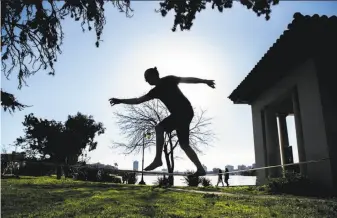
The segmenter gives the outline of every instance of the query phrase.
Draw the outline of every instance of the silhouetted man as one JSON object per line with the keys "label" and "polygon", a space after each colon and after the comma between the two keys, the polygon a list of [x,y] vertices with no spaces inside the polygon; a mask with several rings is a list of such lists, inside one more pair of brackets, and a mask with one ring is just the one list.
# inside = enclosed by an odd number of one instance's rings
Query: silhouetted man
{"label": "silhouetted man", "polygon": [[228,182],[229,178],[229,171],[227,167],[225,170],[225,182],[228,188],[229,184]]}
{"label": "silhouetted man", "polygon": [[151,85],[156,86],[142,97],[129,99],[121,99],[113,98],[109,99],[111,105],[122,103],[127,104],[139,104],[156,98],[161,100],[167,108],[171,114],[156,126],[155,130],[156,132],[156,155],[153,162],[143,170],[149,171],[155,169],[158,167],[162,166],[162,153],[164,142],[164,132],[168,133],[176,130],[179,142],[181,147],[189,158],[196,166],[197,170],[194,176],[204,176],[206,173],[195,152],[189,145],[189,127],[194,115],[193,109],[188,99],[182,93],[178,86],[179,83],[203,83],[213,88],[215,88],[214,80],[206,80],[197,78],[187,77],[168,76],[160,78],[159,73],[156,67],[145,70],[145,80]]}
{"label": "silhouetted man", "polygon": [[218,169],[218,174],[219,172],[218,177],[218,181],[216,187],[218,187],[218,185],[221,181],[223,188],[224,186],[224,184],[222,176],[222,170],[220,169]]}

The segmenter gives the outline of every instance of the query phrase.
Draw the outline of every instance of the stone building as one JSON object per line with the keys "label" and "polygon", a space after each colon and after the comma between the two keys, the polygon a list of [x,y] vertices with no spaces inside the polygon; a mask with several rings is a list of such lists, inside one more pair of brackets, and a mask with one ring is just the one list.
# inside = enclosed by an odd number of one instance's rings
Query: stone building
{"label": "stone building", "polygon": [[[286,116],[294,116],[295,122],[299,162],[324,159],[317,163],[303,164],[299,165],[300,173],[307,176],[312,180],[328,188],[337,192],[337,77],[337,16],[304,16],[299,13],[295,13],[293,21],[246,77],[232,93],[229,97],[235,104],[247,104],[251,106],[252,114],[256,167],[272,166],[291,161],[289,149],[289,144],[286,120]],[[267,177],[278,177],[282,175],[282,167],[265,170],[257,170],[258,184],[263,184]]]}

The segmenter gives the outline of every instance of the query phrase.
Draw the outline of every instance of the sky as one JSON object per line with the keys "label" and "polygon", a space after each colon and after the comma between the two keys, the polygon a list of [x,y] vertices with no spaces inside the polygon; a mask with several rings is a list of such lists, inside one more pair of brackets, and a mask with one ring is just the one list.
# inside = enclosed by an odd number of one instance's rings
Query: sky
{"label": "sky", "polygon": [[[289,2],[285,1],[272,8],[271,20],[266,21],[263,16],[259,17],[236,2],[232,9],[228,9],[221,13],[210,8],[197,15],[191,30],[180,32],[179,27],[175,33],[171,31],[174,17],[171,12],[164,18],[153,10],[159,9],[159,2],[151,1],[148,2],[132,2],[134,17],[128,18],[112,6],[106,8],[106,24],[104,28],[100,47],[96,48],[94,31],[83,33],[79,23],[71,20],[64,20],[63,25],[65,36],[62,47],[63,51],[55,65],[56,76],[48,76],[46,72],[40,72],[26,80],[29,85],[17,90],[18,82],[16,75],[12,74],[9,81],[1,74],[1,86],[3,90],[14,94],[23,103],[34,106],[11,114],[1,111],[1,145],[13,150],[9,145],[18,137],[23,135],[23,120],[25,115],[32,113],[41,118],[65,121],[68,115],[74,115],[79,112],[93,116],[95,120],[103,123],[107,130],[104,135],[96,137],[98,144],[97,149],[89,153],[91,163],[118,164],[120,169],[132,169],[133,160],[141,161],[141,154],[124,155],[122,149],[111,149],[112,141],[127,142],[119,130],[112,112],[119,111],[124,107],[119,105],[111,107],[108,101],[110,97],[123,98],[138,97],[150,90],[151,86],[146,83],[143,76],[145,69],[156,66],[162,76],[170,75],[195,77],[215,80],[216,90],[202,84],[183,84],[179,86],[195,108],[207,109],[206,116],[212,118],[211,130],[216,134],[216,138],[209,147],[202,147],[203,154],[199,156],[202,163],[209,169],[216,167],[224,168],[228,164],[236,166],[241,164],[252,165],[255,161],[251,109],[249,105],[235,105],[227,98],[240,83],[292,21],[294,13],[299,12],[305,15],[317,14],[330,16],[337,15],[337,2],[307,1]],[[176,160],[176,170],[196,169],[179,147],[177,153],[181,158]],[[296,136],[293,117],[287,117],[290,142],[294,147],[294,158],[297,162]],[[145,151],[145,167],[153,161],[155,148]]]}

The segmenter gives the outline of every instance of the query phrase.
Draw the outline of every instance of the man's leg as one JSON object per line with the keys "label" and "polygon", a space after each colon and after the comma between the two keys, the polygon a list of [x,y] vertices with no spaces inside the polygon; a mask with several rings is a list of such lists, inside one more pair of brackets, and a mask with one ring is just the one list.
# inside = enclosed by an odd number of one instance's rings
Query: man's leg
{"label": "man's leg", "polygon": [[193,150],[189,144],[189,124],[182,124],[184,125],[179,125],[179,126],[176,131],[177,131],[177,134],[179,142],[181,147],[189,158],[194,164],[197,168],[197,173],[196,171],[195,175],[202,176],[206,175],[206,173],[197,155],[194,150]]}
{"label": "man's leg", "polygon": [[148,171],[156,169],[158,167],[162,166],[162,154],[164,142],[164,132],[169,130],[172,129],[173,119],[172,116],[170,116],[166,118],[160,123],[155,127],[156,135],[156,155],[153,162],[143,170]]}

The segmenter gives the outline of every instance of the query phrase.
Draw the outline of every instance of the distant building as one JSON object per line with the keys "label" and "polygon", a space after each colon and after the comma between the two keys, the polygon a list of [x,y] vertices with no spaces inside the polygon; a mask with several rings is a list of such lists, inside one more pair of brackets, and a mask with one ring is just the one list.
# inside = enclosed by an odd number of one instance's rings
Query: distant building
{"label": "distant building", "polygon": [[229,172],[234,171],[234,166],[230,165],[226,165],[225,168],[227,168]]}
{"label": "distant building", "polygon": [[168,171],[165,167],[164,169],[163,167],[162,172],[168,172]]}
{"label": "distant building", "polygon": [[133,169],[134,171],[138,171],[139,163],[138,161],[134,161],[133,164]]}
{"label": "distant building", "polygon": [[238,170],[246,170],[248,168],[244,165],[238,165]]}
{"label": "distant building", "polygon": [[213,168],[213,170],[212,170],[214,173],[218,173],[219,169],[220,168]]}

